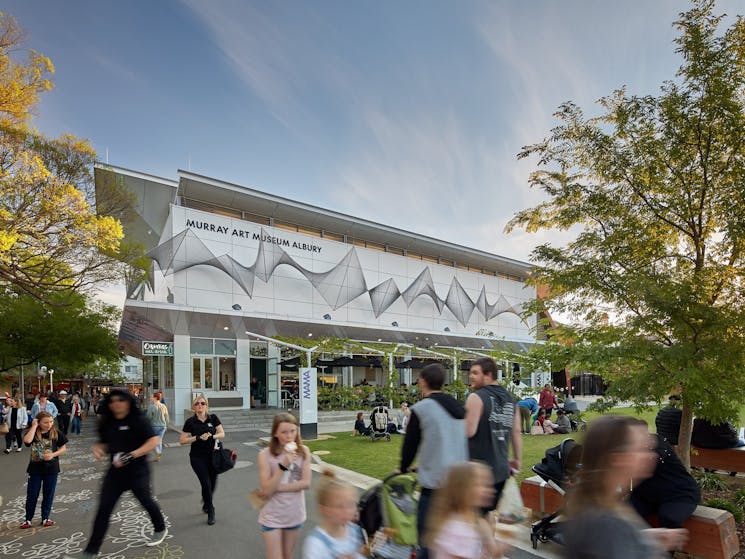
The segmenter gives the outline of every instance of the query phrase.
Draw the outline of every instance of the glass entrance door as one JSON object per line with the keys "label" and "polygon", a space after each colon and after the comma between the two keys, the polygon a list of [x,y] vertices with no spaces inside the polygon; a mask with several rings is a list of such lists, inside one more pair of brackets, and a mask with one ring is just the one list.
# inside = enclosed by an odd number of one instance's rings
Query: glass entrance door
{"label": "glass entrance door", "polygon": [[279,360],[275,358],[270,358],[266,360],[267,373],[266,371],[267,385],[267,406],[275,408],[279,407],[280,377],[280,371]]}
{"label": "glass entrance door", "polygon": [[214,390],[214,377],[213,373],[214,369],[214,357],[192,357],[192,374],[193,390]]}

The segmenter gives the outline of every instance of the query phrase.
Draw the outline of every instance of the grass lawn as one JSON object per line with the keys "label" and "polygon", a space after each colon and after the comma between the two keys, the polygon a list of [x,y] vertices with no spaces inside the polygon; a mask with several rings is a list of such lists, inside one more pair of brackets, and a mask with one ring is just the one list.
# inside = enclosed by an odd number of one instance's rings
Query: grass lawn
{"label": "grass lawn", "polygon": [[[368,437],[352,437],[349,432],[335,433],[331,439],[319,441],[311,441],[307,443],[311,451],[322,450],[330,453],[321,457],[325,462],[380,479],[399,467],[401,448],[404,437],[400,435],[393,435],[390,442],[380,439],[373,443]],[[565,437],[571,437],[578,441],[581,437],[581,432],[571,435],[553,435],[537,436],[523,435],[523,452],[522,467],[518,481],[533,475],[531,468],[543,458],[546,449],[558,445]],[[613,413],[637,416],[646,420],[650,425],[650,430],[654,431],[654,419],[657,412],[657,408],[637,414],[633,408],[617,408]],[[583,418],[590,420],[599,414],[584,412]]]}

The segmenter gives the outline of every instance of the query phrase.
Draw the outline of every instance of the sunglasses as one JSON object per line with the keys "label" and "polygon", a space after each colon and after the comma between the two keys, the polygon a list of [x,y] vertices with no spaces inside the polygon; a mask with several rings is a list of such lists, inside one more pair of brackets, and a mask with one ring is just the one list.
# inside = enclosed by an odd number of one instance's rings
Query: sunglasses
{"label": "sunglasses", "polygon": [[208,404],[205,402],[195,402],[194,406],[205,406]]}

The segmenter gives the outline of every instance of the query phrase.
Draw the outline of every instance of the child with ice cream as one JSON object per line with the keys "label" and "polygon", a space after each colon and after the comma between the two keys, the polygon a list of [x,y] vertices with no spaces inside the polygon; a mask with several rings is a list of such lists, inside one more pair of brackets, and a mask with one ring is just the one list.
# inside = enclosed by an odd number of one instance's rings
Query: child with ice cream
{"label": "child with ice cream", "polygon": [[272,427],[272,437],[268,447],[258,454],[258,464],[261,492],[268,500],[261,510],[259,517],[259,522],[266,548],[267,559],[291,559],[300,535],[300,531],[306,519],[305,490],[310,487],[311,475],[310,450],[302,444],[297,419],[291,414],[283,412],[275,416]]}

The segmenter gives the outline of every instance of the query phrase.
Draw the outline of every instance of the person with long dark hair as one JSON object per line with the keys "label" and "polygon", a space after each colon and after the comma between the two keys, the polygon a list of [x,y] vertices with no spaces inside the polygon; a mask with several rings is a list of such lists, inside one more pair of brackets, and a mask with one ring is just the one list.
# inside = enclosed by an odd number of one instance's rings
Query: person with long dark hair
{"label": "person with long dark hair", "polygon": [[50,518],[60,468],[59,463],[59,456],[65,453],[67,440],[64,434],[56,430],[52,416],[47,412],[40,412],[33,420],[31,426],[24,437],[24,442],[31,450],[28,468],[27,493],[25,509],[25,519],[19,528],[24,529],[31,528],[31,524],[35,511],[40,490],[43,494],[41,511],[42,515],[41,526],[49,527],[55,524]]}
{"label": "person with long dark hair", "polygon": [[190,445],[190,464],[200,483],[202,496],[202,511],[207,514],[207,525],[214,525],[216,521],[213,499],[217,478],[217,474],[212,461],[216,440],[224,438],[225,433],[219,418],[215,415],[209,413],[208,400],[203,394],[198,394],[192,404],[193,415],[186,420],[179,439],[181,445]]}
{"label": "person with long dark hair", "polygon": [[646,427],[642,429],[637,421],[629,417],[610,415],[593,420],[584,439],[578,482],[567,495],[566,520],[564,532],[565,556],[574,559],[653,559],[666,557],[666,552],[680,548],[687,539],[687,531],[682,529],[651,529],[625,500],[630,486],[648,478],[654,470],[657,456],[654,452]]}
{"label": "person with long dark hair", "polygon": [[149,546],[159,545],[166,537],[168,533],[161,510],[151,495],[150,474],[147,456],[159,444],[159,439],[146,417],[137,407],[137,402],[128,390],[115,388],[110,391],[99,404],[100,419],[98,425],[99,442],[93,446],[93,453],[97,461],[109,457],[111,465],[102,482],[98,509],[95,518],[91,537],[82,555],[76,556],[67,556],[63,559],[78,559],[95,557],[99,551],[108,528],[110,517],[120,497],[125,491],[130,490],[148,513],[153,524],[154,534],[145,544]]}

